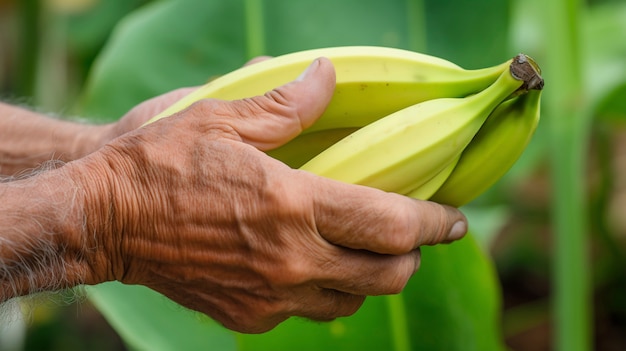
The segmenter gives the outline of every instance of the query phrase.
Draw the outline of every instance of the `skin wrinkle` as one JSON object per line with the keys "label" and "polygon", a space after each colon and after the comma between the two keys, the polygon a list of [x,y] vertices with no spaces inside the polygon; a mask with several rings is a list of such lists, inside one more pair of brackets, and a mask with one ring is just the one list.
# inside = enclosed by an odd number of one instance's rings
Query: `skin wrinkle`
{"label": "skin wrinkle", "polygon": [[446,214],[445,209],[442,208],[434,213],[431,213],[429,220],[433,223],[438,224],[434,226],[432,224],[426,227],[425,221],[422,220],[417,223],[421,225],[419,229],[421,233],[427,232],[431,232],[435,227],[437,231],[436,235],[430,236],[429,240],[425,240],[423,235],[419,235],[418,238],[420,239],[416,244],[417,247],[434,243],[443,242],[449,233],[445,229],[444,223],[445,225],[447,217]]}
{"label": "skin wrinkle", "polygon": [[[240,223],[235,225],[242,229],[237,232],[245,233],[246,224],[246,220],[239,216],[235,216],[238,218],[235,223]],[[251,185],[249,194],[263,193],[263,191],[257,189],[263,189],[266,187],[264,186]],[[244,285],[240,288],[243,290],[247,290],[244,283],[248,281],[248,279],[233,280],[233,276],[229,277],[224,277],[225,280],[232,282],[239,282]],[[239,256],[233,257],[232,267],[236,267],[242,263]],[[238,211],[235,211],[235,213],[240,213],[250,209],[248,205],[242,205]],[[236,271],[233,271],[229,263],[228,270],[230,275],[235,274],[236,276]],[[234,201],[227,201],[221,205],[225,207],[225,203],[237,203]],[[217,248],[217,251],[229,252],[232,250],[221,250],[221,248]],[[240,186],[242,185],[247,186],[246,182],[239,184],[235,184]],[[219,213],[224,213],[224,211],[220,209]],[[259,289],[257,288],[252,291],[259,291]],[[244,242],[251,242],[249,239]],[[213,183],[210,180],[208,183],[209,184]],[[257,177],[257,179],[264,178],[262,177]],[[254,204],[254,200],[250,203]],[[228,213],[232,212],[231,209]],[[267,287],[263,288],[267,290]],[[246,271],[242,270],[244,272]]]}
{"label": "skin wrinkle", "polygon": [[[105,280],[119,280],[124,282],[128,280],[129,262],[123,258],[130,257],[125,243],[136,238],[132,237],[128,238],[128,232],[137,232],[137,227],[144,225],[141,214],[143,207],[134,199],[126,195],[133,193],[142,193],[141,189],[137,190],[132,188],[126,189],[124,183],[134,186],[144,185],[148,182],[147,177],[137,173],[137,169],[131,163],[123,162],[119,164],[112,160],[119,159],[127,159],[125,148],[107,146],[103,149],[107,152],[106,163],[107,168],[100,168],[104,174],[112,172],[129,177],[135,181],[131,182],[124,182],[116,176],[109,177],[108,186],[99,184],[92,196],[94,205],[101,202],[97,199],[105,193],[108,205],[106,213],[96,214],[93,219],[95,229],[104,218],[104,230],[116,236],[109,237],[107,242],[119,244],[109,245],[104,249],[113,251],[107,255],[109,262],[109,277],[105,277]],[[137,145],[135,149],[144,150],[139,141],[134,140],[130,143]],[[136,153],[127,158],[131,160],[135,157],[139,159],[145,157],[140,153]],[[117,213],[124,213],[126,216],[118,216]],[[135,225],[127,225],[131,222]]]}
{"label": "skin wrinkle", "polygon": [[[295,120],[298,122],[298,128],[295,130],[293,135],[298,135],[307,128],[311,126],[312,123],[305,118],[302,117],[298,108],[291,103],[291,99],[285,93],[284,89],[276,89],[266,93],[266,96],[279,103],[279,104],[283,109],[279,115],[280,116],[296,116]],[[271,112],[271,110],[266,109],[266,111]]]}

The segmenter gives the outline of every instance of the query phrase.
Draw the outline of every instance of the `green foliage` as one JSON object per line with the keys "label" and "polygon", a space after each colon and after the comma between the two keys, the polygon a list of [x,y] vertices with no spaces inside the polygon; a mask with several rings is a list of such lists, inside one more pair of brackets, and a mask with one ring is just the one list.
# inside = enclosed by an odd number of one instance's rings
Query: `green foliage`
{"label": "green foliage", "polygon": [[199,2],[187,1],[164,1],[151,4],[134,13],[121,22],[114,32],[110,41],[97,60],[87,85],[86,92],[80,104],[82,107],[79,112],[97,120],[115,120],[140,101],[179,87],[202,84],[212,77],[233,70],[241,65],[245,59],[244,42],[243,9],[242,3],[237,1],[230,2],[212,1]]}
{"label": "green foliage", "polygon": [[124,340],[130,349],[143,350],[236,350],[235,339],[232,334],[204,315],[187,310],[155,292],[142,286],[124,286],[115,282],[110,282],[87,288],[90,297],[94,304],[114,327]]}
{"label": "green foliage", "polygon": [[[500,307],[499,289],[495,285],[494,279],[495,275],[491,262],[486,258],[472,238],[468,237],[454,244],[422,248],[423,263],[400,296],[369,297],[362,309],[353,316],[336,320],[330,323],[317,324],[296,319],[289,320],[268,333],[260,335],[237,335],[242,350],[290,350],[297,344],[299,350],[426,350],[502,350],[498,315]],[[406,334],[407,340],[399,340],[398,335]],[[403,329],[399,334],[397,328]]]}
{"label": "green foliage", "polygon": [[[321,0],[314,2],[263,1],[263,18],[265,51],[248,54],[249,43],[247,19],[243,1],[207,1],[179,0],[153,3],[125,18],[114,32],[111,39],[96,62],[80,105],[80,113],[99,120],[114,120],[140,101],[178,87],[203,84],[210,78],[234,70],[255,55],[276,55],[312,48],[343,45],[378,45],[411,49],[413,35],[407,28],[421,27],[428,35],[427,41],[432,50],[417,49],[435,54],[470,68],[484,67],[501,62],[503,57],[513,56],[516,52],[506,49],[506,28],[507,9],[501,1],[489,0],[476,1],[462,9],[452,0],[436,2],[436,11],[445,12],[442,6],[468,14],[451,29],[444,23],[432,20],[417,26],[409,23],[413,18],[406,13],[407,1],[343,1]],[[467,37],[468,27],[477,35]],[[483,20],[486,15],[492,20]],[[446,17],[442,14],[433,18]]]}

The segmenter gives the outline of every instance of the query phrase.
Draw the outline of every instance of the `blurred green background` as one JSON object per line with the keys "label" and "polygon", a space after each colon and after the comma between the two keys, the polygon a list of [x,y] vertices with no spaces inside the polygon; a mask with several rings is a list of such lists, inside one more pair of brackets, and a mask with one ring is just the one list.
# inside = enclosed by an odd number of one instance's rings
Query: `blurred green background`
{"label": "blurred green background", "polygon": [[[248,349],[274,349],[297,344],[299,349],[390,349],[441,350],[464,349],[560,350],[626,350],[626,177],[626,1],[504,0],[283,1],[275,0],[200,1],[186,0],[32,0],[16,1],[0,0],[0,99],[64,116],[81,116],[96,122],[115,120],[136,103],[173,88],[204,83],[209,78],[232,71],[256,55],[275,55],[316,47],[343,45],[380,45],[409,49],[439,56],[469,69],[490,66],[523,52],[537,59],[546,80],[541,123],[531,144],[521,160],[495,187],[462,210],[470,217],[472,237],[462,243],[425,251],[423,268],[400,299],[373,299],[355,316],[322,327],[296,321],[262,337],[246,337],[225,331],[198,316],[185,314],[145,291],[108,284],[89,291],[89,297],[70,304],[61,299],[32,305],[26,323],[13,322],[11,332],[0,333],[0,350],[53,350],[206,349],[207,344],[221,350]],[[428,300],[429,294],[439,294],[439,299]],[[405,328],[409,335],[394,334]]]}

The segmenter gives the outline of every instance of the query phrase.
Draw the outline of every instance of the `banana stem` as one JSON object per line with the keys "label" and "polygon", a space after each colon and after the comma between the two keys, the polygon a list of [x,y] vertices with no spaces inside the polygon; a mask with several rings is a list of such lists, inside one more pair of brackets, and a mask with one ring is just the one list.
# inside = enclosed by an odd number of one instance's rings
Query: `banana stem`
{"label": "banana stem", "polygon": [[553,221],[554,243],[554,294],[553,298],[555,322],[554,350],[581,351],[591,350],[592,331],[591,286],[588,252],[588,225],[585,190],[585,161],[588,142],[590,107],[584,99],[588,95],[584,90],[580,49],[579,20],[582,3],[577,0],[555,0],[543,2],[546,7],[542,12],[547,17],[542,21],[546,26],[542,31],[547,41],[546,46],[549,50],[545,56],[546,78],[550,85],[545,94],[550,143]]}
{"label": "banana stem", "polygon": [[424,0],[406,0],[408,35],[408,49],[417,52],[427,52],[426,18]]}

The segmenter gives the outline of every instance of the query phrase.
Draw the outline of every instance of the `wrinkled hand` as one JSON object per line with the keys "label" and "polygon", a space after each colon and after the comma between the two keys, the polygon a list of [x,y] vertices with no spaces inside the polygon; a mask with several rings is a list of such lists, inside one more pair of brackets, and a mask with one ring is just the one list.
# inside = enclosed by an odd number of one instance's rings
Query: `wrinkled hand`
{"label": "wrinkled hand", "polygon": [[[71,175],[87,189],[84,200],[88,226],[85,236],[96,234],[97,251],[88,256],[91,268],[87,283],[115,280],[148,286],[189,308],[206,313],[233,330],[252,333],[268,331],[292,315],[323,321],[355,313],[367,296],[399,293],[420,264],[419,246],[451,241],[462,237],[467,227],[464,216],[455,209],[429,202],[416,200],[366,187],[342,183],[290,168],[261,152],[284,144],[313,123],[331,99],[335,83],[333,65],[326,59],[318,59],[302,78],[259,97],[230,102],[203,100],[176,114],[126,134],[89,156],[69,165]],[[85,174],[83,166],[92,170]]]}

